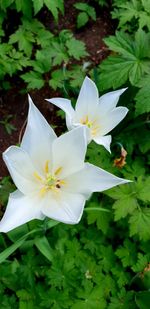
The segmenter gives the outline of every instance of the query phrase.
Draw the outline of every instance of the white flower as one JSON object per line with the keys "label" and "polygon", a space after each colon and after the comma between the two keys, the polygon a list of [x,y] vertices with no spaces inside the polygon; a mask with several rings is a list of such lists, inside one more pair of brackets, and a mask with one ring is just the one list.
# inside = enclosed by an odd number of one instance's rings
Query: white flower
{"label": "white flower", "polygon": [[87,145],[83,126],[75,129],[57,138],[53,130],[35,106],[29,97],[30,106],[27,126],[22,140],[21,147],[11,146],[4,152],[3,157],[16,186],[19,189],[10,195],[7,207],[4,215],[0,223],[0,232],[6,232],[35,218],[42,219],[46,216],[59,221],[70,224],[78,223],[82,215],[86,199],[90,196],[92,192],[105,190],[114,186],[128,182],[128,181],[116,177],[93,165],[84,162]]}
{"label": "white flower", "polygon": [[120,96],[126,89],[126,88],[111,92],[104,95],[99,98],[97,88],[94,82],[86,76],[83,83],[76,103],[75,110],[73,108],[71,104],[70,100],[61,98],[55,98],[47,99],[48,102],[52,103],[63,110],[66,114],[66,123],[68,130],[70,130],[78,126],[85,125],[88,131],[88,142],[94,140],[98,144],[102,145],[110,152],[111,135],[105,135],[109,132],[120,123],[122,119],[127,115],[128,109],[124,107],[116,107]]}

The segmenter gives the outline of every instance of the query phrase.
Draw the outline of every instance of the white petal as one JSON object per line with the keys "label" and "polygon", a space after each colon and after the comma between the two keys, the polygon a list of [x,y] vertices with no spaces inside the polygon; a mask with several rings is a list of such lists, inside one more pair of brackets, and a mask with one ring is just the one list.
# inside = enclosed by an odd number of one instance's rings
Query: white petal
{"label": "white petal", "polygon": [[64,190],[68,192],[77,192],[81,194],[83,194],[87,197],[89,197],[92,192],[100,192],[111,188],[118,185],[130,182],[130,181],[125,179],[119,178],[100,168],[91,164],[87,163],[85,163],[85,165],[84,169],[68,177],[67,176],[65,180],[67,185],[63,187],[63,191]]}
{"label": "white petal", "polygon": [[103,116],[104,115],[100,116],[99,114],[100,122],[100,135],[104,135],[111,131],[111,130],[119,124],[126,115],[128,111],[129,110],[125,107],[117,107],[108,113]]}
{"label": "white petal", "polygon": [[66,114],[66,121],[67,127],[69,130],[72,129],[72,122],[74,115],[75,112],[71,104],[71,101],[67,99],[61,98],[52,98],[50,99],[46,99],[46,101],[47,101],[62,109]]}
{"label": "white petal", "polygon": [[75,109],[77,117],[79,119],[87,115],[93,115],[93,112],[95,115],[95,109],[98,104],[98,92],[97,88],[95,84],[92,80],[87,77],[86,77],[82,85],[77,101]]}
{"label": "white petal", "polygon": [[61,169],[60,177],[65,177],[65,176],[73,173],[81,169],[84,165],[84,161],[87,147],[86,134],[86,130],[84,126],[75,129],[64,134],[55,140],[52,147],[53,159],[53,172],[55,172],[58,168],[62,168]]}
{"label": "white petal", "polygon": [[85,199],[83,195],[79,194],[75,194],[64,192],[60,192],[60,196],[56,199],[49,193],[50,194],[45,197],[44,205],[42,209],[43,214],[53,219],[64,223],[71,224],[75,224],[79,222],[81,218],[83,211],[85,203]]}
{"label": "white petal", "polygon": [[0,223],[0,232],[7,232],[31,220],[36,219],[44,219],[45,216],[41,213],[39,205],[36,199],[34,198],[29,198],[17,190],[14,193],[10,194],[10,195],[7,207],[3,217]]}
{"label": "white petal", "polygon": [[115,108],[119,100],[120,95],[125,91],[126,91],[127,88],[123,88],[123,89],[118,90],[110,92],[109,92],[105,94],[99,98],[99,110],[101,110],[101,113],[104,114],[111,110]]}
{"label": "white petal", "polygon": [[6,164],[12,178],[15,184],[20,191],[25,194],[30,194],[34,192],[38,189],[38,186],[34,178],[34,175],[35,169],[31,161],[29,156],[24,150],[19,147],[15,146],[10,146],[3,154],[3,158]]}
{"label": "white petal", "polygon": [[111,153],[110,147],[111,141],[112,140],[111,135],[106,135],[108,136],[97,136],[94,138],[93,139],[97,144],[102,145],[104,146],[106,150],[107,150]]}
{"label": "white petal", "polygon": [[21,147],[26,150],[29,154],[34,163],[41,171],[42,173],[43,167],[44,165],[47,160],[51,160],[51,147],[52,143],[56,137],[56,136],[53,130],[39,111],[33,103],[30,97],[29,98],[29,104],[30,104],[29,108],[28,121],[26,129],[22,140]]}

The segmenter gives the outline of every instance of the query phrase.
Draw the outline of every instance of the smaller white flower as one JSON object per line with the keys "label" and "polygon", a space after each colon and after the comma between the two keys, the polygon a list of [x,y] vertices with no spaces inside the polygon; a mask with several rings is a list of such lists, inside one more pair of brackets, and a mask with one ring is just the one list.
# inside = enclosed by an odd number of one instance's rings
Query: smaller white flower
{"label": "smaller white flower", "polygon": [[3,157],[16,186],[19,189],[10,195],[7,207],[4,215],[0,223],[0,232],[7,232],[33,219],[44,219],[46,216],[64,223],[73,224],[78,223],[83,213],[85,202],[93,192],[105,190],[128,181],[117,177],[91,164],[84,163],[87,145],[85,134],[85,129],[83,126],[75,129],[59,137],[57,137],[53,130],[35,106],[29,97],[30,106],[27,126],[21,143],[21,147],[11,146],[4,152]]}
{"label": "smaller white flower", "polygon": [[98,94],[98,90],[94,82],[86,76],[83,83],[76,103],[75,110],[73,108],[70,100],[62,98],[55,98],[47,99],[48,102],[52,103],[63,110],[66,114],[66,123],[68,130],[72,130],[74,128],[78,126],[85,125],[87,128],[87,137],[89,143],[93,139],[97,144],[103,145],[110,153],[111,135],[105,135],[108,133],[115,127],[119,124],[126,115],[129,110],[125,107],[116,107],[120,96],[127,88],[122,89],[105,94],[99,98]]}

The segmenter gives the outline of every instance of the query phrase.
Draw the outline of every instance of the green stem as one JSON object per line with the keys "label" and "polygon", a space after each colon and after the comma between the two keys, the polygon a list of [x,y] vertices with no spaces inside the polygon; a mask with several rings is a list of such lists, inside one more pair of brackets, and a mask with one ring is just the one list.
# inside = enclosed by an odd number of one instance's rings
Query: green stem
{"label": "green stem", "polygon": [[85,211],[97,211],[110,212],[110,210],[100,207],[88,207],[83,210]]}

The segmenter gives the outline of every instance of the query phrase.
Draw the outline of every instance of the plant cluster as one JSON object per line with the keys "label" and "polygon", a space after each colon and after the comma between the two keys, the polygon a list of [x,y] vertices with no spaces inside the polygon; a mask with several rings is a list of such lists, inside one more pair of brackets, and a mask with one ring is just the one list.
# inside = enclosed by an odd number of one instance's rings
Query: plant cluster
{"label": "plant cluster", "polygon": [[[150,95],[150,29],[149,25],[150,1],[138,0],[127,1],[113,0],[112,16],[119,23],[115,35],[105,38],[105,43],[111,53],[98,67],[88,68],[88,73],[95,81],[102,94],[106,91],[116,90],[121,87],[129,87],[120,100],[120,105],[126,106],[129,110],[128,116],[113,132],[111,155],[103,148],[92,142],[88,147],[87,158],[89,162],[107,170],[117,176],[134,180],[127,186],[118,187],[101,193],[95,193],[87,203],[81,222],[77,225],[71,226],[46,219],[44,224],[37,220],[32,221],[10,232],[6,235],[0,234],[0,296],[2,309],[16,308],[25,309],[45,308],[60,309],[148,309],[150,301],[150,193],[149,189],[150,183],[149,171],[150,157],[149,129]],[[43,6],[47,6],[51,13],[56,22],[60,19],[58,14],[63,14],[63,1],[27,1],[8,0],[0,2],[1,12],[0,18],[1,28],[1,47],[0,76],[2,83],[2,87],[8,88],[9,77],[17,73],[26,82],[29,88],[41,88],[47,81],[53,89],[59,88],[60,93],[75,96],[87,70],[86,65],[74,65],[74,60],[86,59],[87,54],[85,46],[82,42],[76,40],[71,32],[64,30],[57,34],[52,33],[37,19]],[[0,180],[0,210],[2,215],[6,205],[9,193],[15,190],[9,177]],[[19,12],[19,22],[14,32],[10,33],[4,26],[4,21],[8,23],[11,10]],[[96,14],[90,15],[89,6],[79,7],[79,3],[75,3],[82,19],[78,14],[78,25],[82,26],[89,17],[94,20]],[[87,4],[95,9],[93,3],[105,5],[107,1],[97,0]],[[122,146],[126,149],[127,155],[123,158],[121,152]],[[53,9],[48,7],[51,2]],[[4,36],[5,29],[8,35]]]}

